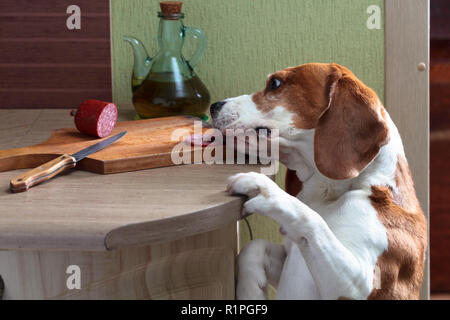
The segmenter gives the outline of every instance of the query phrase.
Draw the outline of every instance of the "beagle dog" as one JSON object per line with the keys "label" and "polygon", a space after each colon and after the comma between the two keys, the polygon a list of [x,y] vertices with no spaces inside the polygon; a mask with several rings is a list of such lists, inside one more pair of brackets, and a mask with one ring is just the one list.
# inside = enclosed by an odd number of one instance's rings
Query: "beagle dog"
{"label": "beagle dog", "polygon": [[229,178],[228,189],[231,193],[249,196],[243,207],[243,215],[255,213],[270,217],[278,222],[285,241],[284,245],[273,243],[260,239],[249,242],[239,253],[236,295],[237,299],[265,299],[269,283],[277,289],[276,299],[418,299],[421,286],[427,245],[427,230],[426,221],[416,196],[400,136],[396,127],[374,91],[365,85],[349,69],[337,64],[309,63],[275,72],[268,77],[265,90],[225,100],[211,105],[211,113],[214,125],[218,130],[265,128],[278,131],[278,135],[268,139],[279,139],[279,159],[288,169],[286,180],[286,192],[267,176],[256,172],[235,174]]}

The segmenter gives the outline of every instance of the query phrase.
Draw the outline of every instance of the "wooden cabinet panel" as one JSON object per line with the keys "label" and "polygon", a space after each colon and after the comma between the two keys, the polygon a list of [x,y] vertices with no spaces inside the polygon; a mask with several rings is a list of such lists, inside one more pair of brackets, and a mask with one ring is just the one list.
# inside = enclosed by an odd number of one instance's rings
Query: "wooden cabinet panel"
{"label": "wooden cabinet panel", "polygon": [[72,89],[67,88],[59,89],[51,89],[47,88],[41,89],[20,89],[16,88],[14,89],[4,90],[0,89],[0,101],[7,103],[6,107],[11,108],[23,109],[44,108],[59,108],[63,107],[72,108],[76,107],[83,101],[89,99],[98,99],[104,101],[111,101],[111,88],[103,89],[99,88],[93,89],[78,88]]}
{"label": "wooden cabinet panel", "polygon": [[66,9],[70,4],[76,4],[80,6],[83,12],[94,13],[99,13],[103,14],[109,12],[109,1],[97,0],[79,0],[75,1],[71,0],[32,0],[34,1],[26,0],[2,0],[0,3],[0,11],[1,15],[12,14],[21,14],[23,15],[48,13],[65,15]]}
{"label": "wooden cabinet panel", "polygon": [[430,127],[431,131],[430,158],[430,213],[430,250],[431,256],[430,270],[431,292],[450,292],[450,278],[449,274],[450,266],[450,203],[448,199],[450,192],[450,168],[448,160],[450,156],[450,30],[450,2],[446,0],[432,0],[431,5],[431,32],[430,61]]}
{"label": "wooden cabinet panel", "polygon": [[[72,108],[87,98],[94,98],[108,101],[112,100],[111,77],[109,0],[85,0],[72,1],[58,0],[34,1],[16,0],[1,0],[0,8],[0,108],[56,108],[61,107]],[[66,21],[69,16],[66,11],[68,6],[73,4],[79,5],[81,12],[81,29],[69,30],[66,25]]]}
{"label": "wooden cabinet panel", "polygon": [[437,131],[441,130],[450,129],[450,89],[450,83],[438,83],[434,82],[433,77],[433,71],[430,76],[432,80],[430,84],[430,127],[432,131]]}
{"label": "wooden cabinet panel", "polygon": [[450,281],[449,277],[450,263],[450,203],[448,199],[450,194],[450,175],[448,161],[450,154],[450,139],[431,140],[431,164],[430,177],[431,189],[430,196],[431,200],[430,205],[431,214],[430,218],[431,240],[430,250],[431,254],[431,290],[434,292],[450,292]]}
{"label": "wooden cabinet panel", "polygon": [[449,20],[450,12],[450,2],[447,0],[430,0],[431,26],[431,39],[450,39],[450,18]]}
{"label": "wooden cabinet panel", "polygon": [[48,16],[44,15],[34,16],[2,16],[1,20],[0,37],[5,38],[9,38],[17,40],[22,39],[26,40],[29,38],[64,38],[67,40],[71,39],[90,38],[98,38],[103,39],[109,32],[109,16],[86,16],[82,10],[81,17],[81,28],[78,30],[69,30],[66,25],[66,21],[68,16],[64,10],[64,15],[60,16]]}
{"label": "wooden cabinet panel", "polygon": [[39,89],[53,88],[56,89],[73,88],[86,89],[98,87],[105,88],[110,84],[110,67],[107,65],[87,65],[83,64],[75,65],[71,64],[65,65],[58,65],[49,63],[42,65],[34,65],[28,66],[27,64],[21,65],[3,66],[0,75],[0,87],[13,89],[15,88],[22,89],[24,93],[28,93],[28,88]]}
{"label": "wooden cabinet panel", "polygon": [[110,66],[110,61],[105,58],[109,56],[110,52],[110,43],[108,39],[102,39],[97,41],[93,41],[88,44],[86,40],[60,41],[52,41],[52,39],[37,41],[0,41],[1,51],[1,58],[0,65],[11,64],[45,64],[54,63],[89,64],[101,64],[106,66]]}

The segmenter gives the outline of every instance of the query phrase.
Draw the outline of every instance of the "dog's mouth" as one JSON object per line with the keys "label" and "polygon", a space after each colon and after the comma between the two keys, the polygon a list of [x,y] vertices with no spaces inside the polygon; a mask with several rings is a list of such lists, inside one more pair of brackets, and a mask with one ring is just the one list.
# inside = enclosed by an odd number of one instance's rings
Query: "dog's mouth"
{"label": "dog's mouth", "polygon": [[[205,147],[214,142],[215,142],[215,137],[207,134],[193,134],[185,137],[184,140],[187,143],[192,145],[193,146],[200,146]],[[254,129],[255,130],[258,137],[270,137],[271,133],[271,128],[259,126]],[[245,141],[247,145],[248,143],[247,138]],[[225,143],[225,139],[223,139],[223,143]]]}

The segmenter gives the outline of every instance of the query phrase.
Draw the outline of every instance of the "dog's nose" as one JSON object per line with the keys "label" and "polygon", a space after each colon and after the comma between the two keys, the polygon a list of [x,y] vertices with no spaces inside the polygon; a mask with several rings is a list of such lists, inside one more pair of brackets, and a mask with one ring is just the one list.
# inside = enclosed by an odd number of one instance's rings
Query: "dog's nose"
{"label": "dog's nose", "polygon": [[213,116],[218,113],[221,109],[226,103],[225,101],[214,102],[210,107],[210,112],[212,116]]}

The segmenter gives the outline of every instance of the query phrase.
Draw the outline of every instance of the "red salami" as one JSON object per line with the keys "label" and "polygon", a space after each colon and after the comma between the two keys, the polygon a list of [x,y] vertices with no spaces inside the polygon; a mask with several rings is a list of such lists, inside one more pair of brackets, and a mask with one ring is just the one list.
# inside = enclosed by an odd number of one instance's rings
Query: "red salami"
{"label": "red salami", "polygon": [[[80,105],[75,114],[75,125],[80,132],[93,136],[101,138],[105,137],[111,134],[112,130],[113,130],[117,120],[117,108],[115,104],[96,100],[86,100]],[[75,111],[72,110],[72,116]]]}

